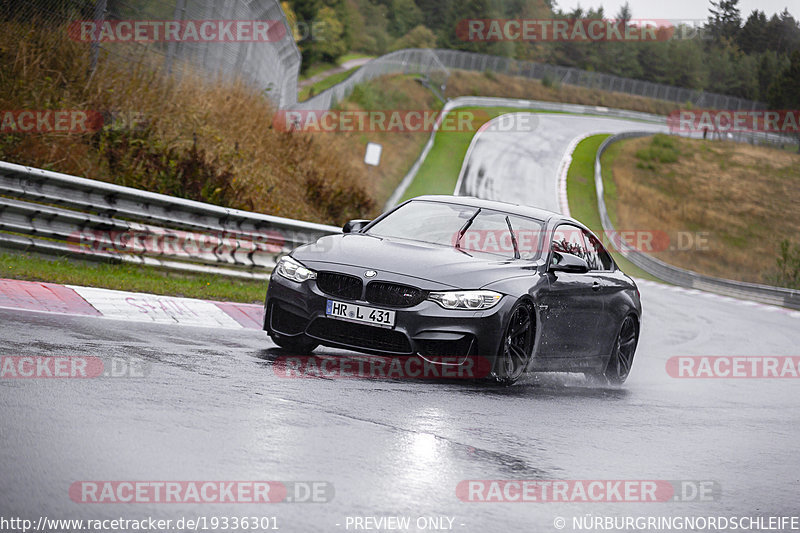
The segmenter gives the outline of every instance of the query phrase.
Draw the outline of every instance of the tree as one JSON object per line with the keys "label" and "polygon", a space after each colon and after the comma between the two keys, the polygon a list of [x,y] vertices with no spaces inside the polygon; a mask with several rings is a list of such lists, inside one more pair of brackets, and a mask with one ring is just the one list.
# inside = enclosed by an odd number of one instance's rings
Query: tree
{"label": "tree", "polygon": [[789,65],[771,85],[768,90],[768,104],[774,109],[791,109],[795,110],[800,108],[800,50],[797,50],[792,53]]}
{"label": "tree", "polygon": [[739,33],[737,38],[737,42],[742,51],[749,54],[766,51],[768,43],[768,21],[764,11],[754,10],[750,15]]}
{"label": "tree", "polygon": [[295,42],[300,41],[303,37],[298,27],[297,20],[297,16],[293,9],[288,1],[284,1],[280,4],[285,16]]}
{"label": "tree", "polygon": [[393,50],[408,48],[436,48],[436,36],[430,29],[423,25],[418,25],[405,35],[396,41],[392,47]]}
{"label": "tree", "polygon": [[707,71],[702,43],[696,39],[680,39],[670,41],[666,43],[658,43],[666,46],[668,50],[668,61],[665,79],[668,84],[693,89],[703,89],[707,83]]}
{"label": "tree", "polygon": [[760,55],[757,77],[758,83],[758,93],[757,100],[762,101],[767,101],[769,87],[779,75],[782,70],[781,62],[775,51],[769,50]]}
{"label": "tree", "polygon": [[718,43],[724,39],[730,41],[735,39],[741,27],[741,14],[738,5],[739,0],[720,0],[716,1],[712,0],[709,10],[711,14],[708,18],[706,28],[709,32],[713,40]]}
{"label": "tree", "polygon": [[632,19],[632,12],[629,3],[626,1],[620,8],[615,18],[619,22],[624,26]]}
{"label": "tree", "polygon": [[317,31],[314,36],[314,49],[324,61],[333,62],[347,51],[347,47],[343,38],[344,30],[344,26],[337,16],[336,12],[332,7],[325,6],[319,10],[318,15]]}
{"label": "tree", "polygon": [[465,0],[449,13],[450,22],[443,28],[439,36],[439,43],[442,47],[496,55],[509,55],[513,50],[513,43],[506,41],[494,42],[472,41],[464,40],[457,30],[460,21],[472,19],[490,19],[501,18],[502,12],[498,10],[497,4],[492,0]]}
{"label": "tree", "polygon": [[775,51],[780,54],[790,54],[795,50],[800,49],[800,27],[795,19],[789,14],[788,10],[784,10],[780,15],[773,15],[770,20],[767,26],[768,48]]}
{"label": "tree", "polygon": [[310,24],[316,16],[319,9],[319,0],[290,0],[289,4],[296,15],[298,20]]}
{"label": "tree", "polygon": [[414,0],[423,16],[427,27],[431,28],[437,34],[448,26],[452,21],[453,12],[456,5],[456,0]]}
{"label": "tree", "polygon": [[[638,57],[637,43],[619,42],[606,42],[601,53],[600,61],[602,66],[602,70],[615,75],[623,77],[630,77],[637,78],[641,76],[642,70]],[[624,31],[632,17],[632,13],[629,4],[626,2],[619,10],[616,15],[614,23],[621,33]]]}
{"label": "tree", "polygon": [[414,2],[414,0],[392,0],[391,7],[389,14],[389,25],[388,27],[389,33],[395,37],[402,37],[423,22],[423,14]]}

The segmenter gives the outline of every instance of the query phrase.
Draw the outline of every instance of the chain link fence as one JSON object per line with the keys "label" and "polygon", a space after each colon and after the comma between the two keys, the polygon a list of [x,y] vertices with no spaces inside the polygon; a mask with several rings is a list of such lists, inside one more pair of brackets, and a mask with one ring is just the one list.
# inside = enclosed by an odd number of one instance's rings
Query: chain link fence
{"label": "chain link fence", "polygon": [[375,59],[341,83],[298,105],[299,109],[328,109],[333,102],[339,101],[348,95],[355,85],[386,74],[413,73],[428,75],[435,73],[445,80],[452,69],[482,72],[487,71],[538,80],[548,79],[556,84],[565,84],[613,92],[618,92],[683,104],[690,104],[694,107],[733,110],[761,110],[767,108],[764,103],[718,94],[632,79],[601,73],[489,55],[454,50],[432,49],[408,49],[393,52]]}
{"label": "chain link fence", "polygon": [[371,61],[359,69],[344,81],[303,102],[297,104],[292,108],[302,110],[327,110],[347,97],[352,91],[355,86],[381,76],[403,74],[418,74],[424,76],[431,81],[435,88],[443,89],[449,76],[449,70],[441,61],[436,51],[429,49],[404,49],[387,54]]}
{"label": "chain link fence", "polygon": [[553,82],[612,92],[617,92],[683,104],[691,103],[692,107],[734,110],[758,110],[767,108],[764,103],[724,95],[621,77],[603,73],[526,61],[520,61],[508,58],[453,50],[436,50],[436,54],[445,65],[452,69],[476,71],[487,71],[539,80],[548,79]]}
{"label": "chain link fence", "polygon": [[[387,54],[369,62],[346,80],[293,107],[297,109],[316,110],[326,110],[348,96],[356,85],[384,75],[397,74],[419,74],[429,79],[434,87],[443,91],[451,70],[461,70],[498,73],[538,80],[548,79],[555,84],[565,84],[662,100],[697,109],[717,109],[739,111],[757,111],[767,109],[766,104],[730,96],[626,78],[590,71],[518,60],[497,56],[452,50],[434,49],[406,49]],[[726,139],[754,144],[769,144],[782,147],[799,145],[800,140],[795,136],[766,132],[742,132],[727,134],[710,131],[711,138]]]}
{"label": "chain link fence", "polygon": [[[297,82],[301,59],[292,31],[278,0],[33,0],[23,1],[11,0],[0,6],[0,18],[8,22],[18,21],[31,22],[51,28],[55,32],[67,32],[72,40],[85,41],[91,53],[90,65],[92,69],[108,57],[135,65],[145,57],[155,69],[163,70],[165,75],[179,76],[185,66],[212,80],[229,80],[240,79],[262,92],[280,107],[292,106],[297,100]],[[161,38],[149,39],[136,36],[135,22],[150,24],[152,31],[166,32],[164,22],[176,23],[183,32],[189,24],[200,33],[199,38],[167,38],[164,32]],[[254,22],[265,23],[270,31],[261,33],[261,38],[254,37]],[[108,39],[108,28],[113,29],[115,37],[134,35],[131,39]],[[251,31],[243,36],[236,31],[239,22]],[[215,38],[202,38],[215,28],[219,36]],[[234,22],[223,31],[220,24]],[[207,28],[202,27],[203,22],[210,22]]]}

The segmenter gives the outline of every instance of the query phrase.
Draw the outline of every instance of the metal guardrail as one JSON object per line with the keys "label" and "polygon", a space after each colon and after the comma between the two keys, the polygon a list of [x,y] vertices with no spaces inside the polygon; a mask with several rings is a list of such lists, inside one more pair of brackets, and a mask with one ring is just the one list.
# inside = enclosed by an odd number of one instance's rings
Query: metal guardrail
{"label": "metal guardrail", "polygon": [[0,246],[106,261],[134,263],[192,272],[201,272],[250,279],[266,279],[277,257],[302,244],[315,241],[318,237],[342,231],[336,227],[232,209],[0,161]]}
{"label": "metal guardrail", "polygon": [[441,85],[446,82],[449,72],[432,49],[402,49],[371,60],[361,67],[345,80],[325,90],[303,102],[296,103],[290,108],[301,110],[329,110],[335,103],[340,102],[350,94],[355,86],[381,76],[396,74],[421,74]]}
{"label": "metal guardrail", "polygon": [[791,289],[724,279],[707,276],[693,271],[678,268],[637,250],[623,239],[614,228],[605,206],[601,162],[602,153],[612,144],[621,140],[651,135],[653,132],[627,132],[609,137],[599,146],[595,160],[595,182],[598,205],[602,226],[615,248],[635,265],[660,279],[677,285],[760,302],[796,309],[800,309],[800,290]]}

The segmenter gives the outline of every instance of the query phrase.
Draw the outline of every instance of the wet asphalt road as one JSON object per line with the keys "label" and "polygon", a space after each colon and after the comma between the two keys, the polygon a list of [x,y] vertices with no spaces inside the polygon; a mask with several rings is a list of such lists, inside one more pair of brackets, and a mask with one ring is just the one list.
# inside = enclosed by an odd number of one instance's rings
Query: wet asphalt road
{"label": "wet asphalt road", "polygon": [[[146,362],[146,378],[0,380],[0,517],[100,518],[276,516],[281,531],[346,531],[346,516],[445,516],[453,518],[452,531],[555,531],[554,518],[565,517],[570,532],[572,516],[598,516],[714,516],[798,514],[800,418],[797,379],[675,379],[665,372],[667,358],[678,355],[800,355],[800,314],[645,282],[641,287],[644,311],[641,339],[631,377],[622,389],[592,387],[578,374],[535,374],[509,389],[476,384],[382,379],[287,379],[277,375],[275,361],[280,353],[262,332],[140,324],[0,309],[0,337],[4,356],[52,355],[134,358]],[[330,503],[257,505],[241,504],[79,504],[69,499],[69,485],[80,480],[234,480],[324,481],[332,483],[336,494]],[[714,481],[721,490],[711,501],[644,503],[471,503],[458,500],[455,486],[467,479],[613,480],[636,479]],[[600,119],[575,120],[546,115],[564,126],[549,125],[546,136],[530,137],[528,149],[541,172],[551,176],[567,142],[584,131],[613,130]],[[555,198],[555,185],[541,182],[541,195],[513,199]],[[320,356],[350,356],[344,352],[320,349]]]}
{"label": "wet asphalt road", "polygon": [[[611,118],[560,114],[519,112],[511,115],[503,115],[490,121],[489,130],[477,134],[465,161],[459,194],[534,206],[557,212],[561,211],[558,200],[556,178],[562,158],[570,142],[579,135],[633,131],[668,132],[665,125]],[[504,131],[515,126],[531,131]]]}
{"label": "wet asphalt road", "polygon": [[[134,324],[104,319],[70,317],[2,310],[0,320],[5,355],[90,355],[104,358],[135,357],[147,361],[147,378],[0,380],[3,428],[0,440],[0,505],[3,516],[75,518],[222,515],[277,516],[282,531],[345,531],[346,515],[451,516],[456,531],[554,531],[553,518],[583,515],[782,514],[796,512],[800,473],[796,450],[800,432],[797,380],[693,380],[669,378],[664,367],[672,355],[798,355],[800,317],[769,308],[646,284],[642,289],[646,318],[632,376],[622,389],[592,388],[580,375],[536,374],[509,389],[466,383],[360,379],[289,379],[278,376],[272,364],[279,353],[261,332]],[[69,500],[68,487],[79,480],[314,480],[332,482],[336,495],[330,503],[261,505],[235,504],[79,504]],[[468,479],[616,479],[713,480],[723,491],[712,502],[620,503],[468,503],[456,498],[457,482]],[[320,350],[319,354],[345,354],[332,350]]]}

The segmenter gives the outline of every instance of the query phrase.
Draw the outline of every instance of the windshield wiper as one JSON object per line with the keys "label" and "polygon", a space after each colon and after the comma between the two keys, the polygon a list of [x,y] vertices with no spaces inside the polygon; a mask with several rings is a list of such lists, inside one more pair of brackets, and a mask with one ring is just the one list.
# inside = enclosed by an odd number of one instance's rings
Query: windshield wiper
{"label": "windshield wiper", "polygon": [[519,250],[516,238],[514,234],[513,229],[508,216],[505,217],[505,218],[511,237],[515,253],[515,259],[520,259],[521,256]]}
{"label": "windshield wiper", "polygon": [[478,209],[459,231],[455,245],[455,248],[459,250],[461,249],[460,243],[462,238],[474,220],[481,211],[481,209]]}

